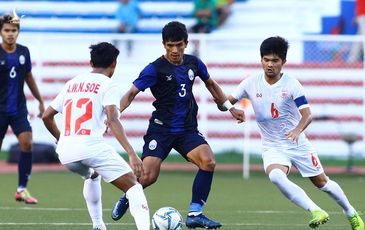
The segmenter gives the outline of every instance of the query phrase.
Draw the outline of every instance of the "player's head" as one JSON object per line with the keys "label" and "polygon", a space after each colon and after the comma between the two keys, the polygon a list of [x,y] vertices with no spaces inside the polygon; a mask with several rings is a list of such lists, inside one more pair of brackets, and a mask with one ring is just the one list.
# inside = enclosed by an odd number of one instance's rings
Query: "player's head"
{"label": "player's head", "polygon": [[261,45],[260,48],[260,52],[261,58],[266,55],[268,55],[272,54],[277,56],[281,58],[284,62],[286,61],[287,51],[289,47],[288,41],[285,39],[279,36],[275,36],[277,37],[270,37],[264,40]]}
{"label": "player's head", "polygon": [[281,75],[281,71],[283,66],[286,62],[286,58],[287,52],[289,46],[287,40],[281,37],[277,36],[278,37],[272,37],[265,39],[262,43],[260,47],[261,61],[262,67],[265,73],[265,77],[269,78],[270,79],[279,79]]}
{"label": "player's head", "polygon": [[165,57],[170,63],[178,65],[182,63],[184,55],[185,48],[187,47],[188,41],[188,35],[187,30],[184,24],[181,23],[176,21],[172,21],[165,25],[162,31],[162,42],[166,51]]}
{"label": "player's head", "polygon": [[7,14],[2,15],[0,19],[0,32],[2,39],[3,42],[8,45],[12,45],[16,43],[17,38],[19,34],[20,24],[20,19],[17,15],[14,8],[13,15]]}
{"label": "player's head", "polygon": [[109,68],[113,70],[109,77],[114,73],[115,65],[116,67],[117,58],[119,54],[119,50],[113,45],[109,43],[105,42],[103,42],[96,44],[89,47],[91,51],[90,52],[90,59],[91,57],[90,63],[93,68],[100,68],[105,69]]}
{"label": "player's head", "polygon": [[188,35],[186,27],[183,23],[176,21],[171,21],[164,26],[162,30],[162,42],[165,43],[169,41],[174,42],[183,40],[186,43],[188,43]]}

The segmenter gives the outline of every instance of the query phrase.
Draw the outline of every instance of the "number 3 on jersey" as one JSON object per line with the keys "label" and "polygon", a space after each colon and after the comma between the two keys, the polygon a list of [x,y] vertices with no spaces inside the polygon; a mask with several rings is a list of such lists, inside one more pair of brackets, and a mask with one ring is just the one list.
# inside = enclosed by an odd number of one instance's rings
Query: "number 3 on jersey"
{"label": "number 3 on jersey", "polygon": [[[90,129],[81,129],[81,124],[92,118],[92,101],[88,98],[79,98],[76,103],[76,107],[73,107],[73,103],[74,103],[72,99],[68,99],[64,104],[65,108],[65,136],[70,136],[71,134],[71,127],[74,127],[74,134],[77,135],[90,135],[91,131]],[[84,113],[76,119],[72,118],[72,113],[73,109],[81,109]],[[70,124],[74,122],[74,124]]]}
{"label": "number 3 on jersey", "polygon": [[275,108],[275,104],[273,103],[271,103],[271,114],[272,118],[278,118],[279,116],[279,111]]}

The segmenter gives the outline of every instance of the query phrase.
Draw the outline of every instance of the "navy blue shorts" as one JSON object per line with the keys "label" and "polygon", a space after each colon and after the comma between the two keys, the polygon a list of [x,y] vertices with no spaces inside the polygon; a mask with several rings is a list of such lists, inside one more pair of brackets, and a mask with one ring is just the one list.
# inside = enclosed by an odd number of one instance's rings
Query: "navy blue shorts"
{"label": "navy blue shorts", "polygon": [[31,133],[32,129],[28,120],[28,113],[20,113],[22,114],[12,115],[13,116],[5,115],[1,115],[0,113],[0,139],[4,139],[7,130],[9,125],[16,136],[23,132],[30,131]]}
{"label": "navy blue shorts", "polygon": [[167,157],[171,150],[174,149],[182,156],[187,160],[187,154],[194,149],[199,146],[203,144],[208,144],[204,137],[200,132],[196,130],[197,131],[192,131],[174,134],[172,133],[167,133],[147,132],[144,138],[144,143],[143,150],[142,159],[148,156],[152,156],[157,157],[163,160]]}

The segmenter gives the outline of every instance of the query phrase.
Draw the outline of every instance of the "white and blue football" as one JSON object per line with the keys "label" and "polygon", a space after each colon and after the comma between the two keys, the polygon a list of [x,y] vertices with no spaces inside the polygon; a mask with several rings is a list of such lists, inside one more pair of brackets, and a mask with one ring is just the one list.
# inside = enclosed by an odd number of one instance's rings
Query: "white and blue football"
{"label": "white and blue football", "polygon": [[175,208],[169,207],[162,207],[156,211],[152,217],[152,226],[154,230],[178,230],[182,229],[183,224],[183,220],[181,215],[180,214]]}

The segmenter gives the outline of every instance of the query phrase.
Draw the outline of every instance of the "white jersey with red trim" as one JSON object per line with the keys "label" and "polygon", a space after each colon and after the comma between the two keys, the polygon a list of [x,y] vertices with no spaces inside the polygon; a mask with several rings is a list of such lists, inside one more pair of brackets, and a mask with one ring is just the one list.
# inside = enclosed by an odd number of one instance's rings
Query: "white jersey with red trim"
{"label": "white jersey with red trim", "polygon": [[309,143],[304,133],[301,133],[297,144],[286,138],[286,134],[297,126],[301,117],[299,109],[310,107],[305,97],[304,89],[298,80],[287,75],[288,74],[283,74],[279,81],[272,85],[271,85],[266,81],[263,73],[248,78],[242,81],[232,94],[235,99],[240,100],[243,98],[248,98],[252,103],[258,125],[260,129],[262,139],[262,143],[264,150],[270,148],[290,149]]}
{"label": "white jersey with red trim", "polygon": [[79,75],[67,82],[62,90],[51,103],[51,107],[62,114],[62,124],[60,128],[61,133],[56,150],[62,163],[67,163],[89,158],[106,148],[111,148],[105,142],[103,137],[106,127],[104,123],[106,118],[104,108],[107,105],[116,105],[118,109],[121,96],[121,90],[116,86],[111,84],[111,79],[103,74],[93,73],[87,73]]}

